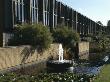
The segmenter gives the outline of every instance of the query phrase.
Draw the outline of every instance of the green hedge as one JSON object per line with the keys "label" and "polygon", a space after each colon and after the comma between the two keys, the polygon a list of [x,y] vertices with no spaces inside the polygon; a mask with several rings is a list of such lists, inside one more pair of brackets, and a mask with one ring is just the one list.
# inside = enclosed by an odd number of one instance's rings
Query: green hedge
{"label": "green hedge", "polygon": [[53,34],[54,42],[61,43],[66,47],[70,47],[69,48],[73,47],[75,43],[79,42],[80,38],[79,39],[79,34],[65,26],[57,26],[59,27],[55,27],[57,28],[53,30]]}
{"label": "green hedge", "polygon": [[9,41],[9,45],[14,46],[23,45],[27,45],[38,46],[42,48],[48,48],[52,42],[52,40],[53,40],[50,32],[48,28],[48,27],[45,26],[41,24],[33,24],[35,25],[28,24],[24,24],[22,25],[17,25],[14,31],[14,37]]}
{"label": "green hedge", "polygon": [[78,33],[71,29],[65,26],[60,25],[54,29],[52,34],[54,39],[54,42],[58,43],[62,43],[65,50],[65,56],[66,58],[67,54],[70,59],[74,57],[75,57],[75,55],[76,49],[75,49],[77,42],[81,41],[80,40],[80,37]]}

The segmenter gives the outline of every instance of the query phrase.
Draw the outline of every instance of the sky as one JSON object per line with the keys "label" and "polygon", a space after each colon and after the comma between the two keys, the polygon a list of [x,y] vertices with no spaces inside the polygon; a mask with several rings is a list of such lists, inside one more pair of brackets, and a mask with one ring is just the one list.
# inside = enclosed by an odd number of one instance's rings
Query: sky
{"label": "sky", "polygon": [[74,9],[85,16],[86,16],[94,21],[101,21],[103,25],[107,25],[108,20],[110,20],[110,0],[57,0],[60,1]]}

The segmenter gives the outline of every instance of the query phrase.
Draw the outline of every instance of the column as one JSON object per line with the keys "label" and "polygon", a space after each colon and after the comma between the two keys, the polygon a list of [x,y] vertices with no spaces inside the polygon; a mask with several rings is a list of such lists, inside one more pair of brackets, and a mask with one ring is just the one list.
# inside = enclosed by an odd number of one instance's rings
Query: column
{"label": "column", "polygon": [[4,24],[3,26],[4,22],[4,7],[3,3],[4,5],[4,0],[0,0],[0,47],[4,46],[3,45],[3,30]]}
{"label": "column", "polygon": [[77,28],[78,20],[78,13],[76,11],[76,22],[75,20],[76,24],[76,28],[75,26],[76,32],[78,32]]}

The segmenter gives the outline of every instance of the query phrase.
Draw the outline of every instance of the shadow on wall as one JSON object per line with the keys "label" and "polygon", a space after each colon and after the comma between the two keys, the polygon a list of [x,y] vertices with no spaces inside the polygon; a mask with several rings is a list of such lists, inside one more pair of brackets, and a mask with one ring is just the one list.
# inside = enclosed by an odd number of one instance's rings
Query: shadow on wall
{"label": "shadow on wall", "polygon": [[28,58],[30,55],[31,57],[33,53],[34,55],[35,49],[34,47],[29,48],[27,47],[23,49],[20,55],[23,57],[21,61],[21,63],[25,63],[25,62]]}
{"label": "shadow on wall", "polygon": [[35,54],[38,55],[39,54],[42,55],[44,51],[43,52],[42,48],[38,47],[34,47],[30,46],[32,47],[25,47],[20,54],[22,57],[21,64],[25,63],[28,58],[34,54],[37,49],[38,54]]}

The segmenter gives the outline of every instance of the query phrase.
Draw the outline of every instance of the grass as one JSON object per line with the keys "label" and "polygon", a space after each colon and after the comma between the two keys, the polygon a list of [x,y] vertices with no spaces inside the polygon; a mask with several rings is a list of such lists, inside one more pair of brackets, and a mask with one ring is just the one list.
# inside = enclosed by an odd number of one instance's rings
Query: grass
{"label": "grass", "polygon": [[110,64],[107,64],[103,66],[100,73],[93,82],[110,82]]}

